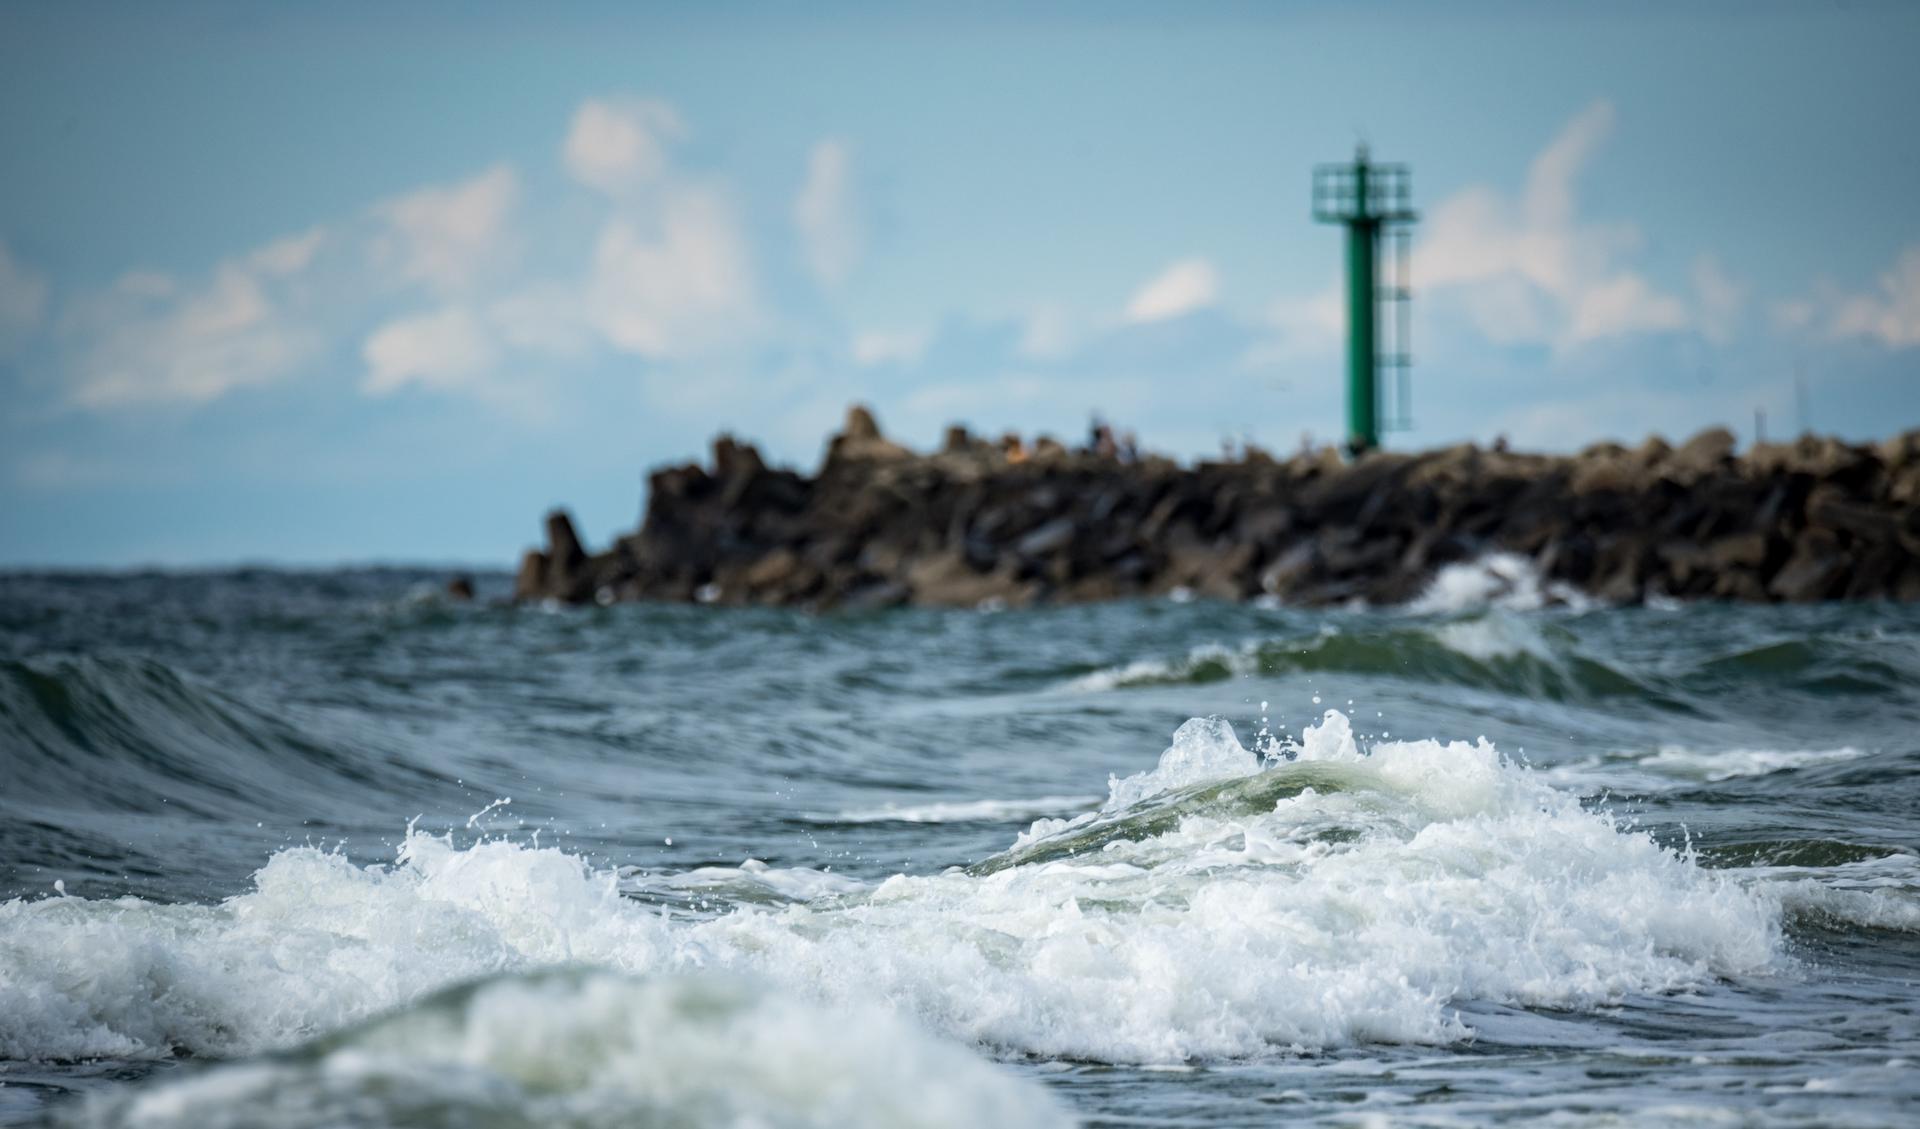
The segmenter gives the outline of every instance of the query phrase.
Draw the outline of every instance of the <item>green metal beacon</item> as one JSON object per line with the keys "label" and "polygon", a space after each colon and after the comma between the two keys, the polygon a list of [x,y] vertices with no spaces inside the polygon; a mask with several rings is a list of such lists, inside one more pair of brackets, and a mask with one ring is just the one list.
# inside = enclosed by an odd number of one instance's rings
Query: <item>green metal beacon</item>
{"label": "green metal beacon", "polygon": [[[1382,430],[1402,430],[1411,426],[1408,370],[1410,365],[1408,249],[1410,226],[1418,217],[1410,206],[1410,173],[1404,164],[1371,164],[1363,143],[1350,164],[1316,166],[1313,177],[1313,216],[1319,222],[1344,224],[1347,228],[1348,358],[1348,452],[1356,458],[1377,447]],[[1388,285],[1380,286],[1380,243],[1384,234],[1393,240],[1392,280]],[[1391,332],[1390,349],[1381,350],[1378,329],[1384,323]]]}

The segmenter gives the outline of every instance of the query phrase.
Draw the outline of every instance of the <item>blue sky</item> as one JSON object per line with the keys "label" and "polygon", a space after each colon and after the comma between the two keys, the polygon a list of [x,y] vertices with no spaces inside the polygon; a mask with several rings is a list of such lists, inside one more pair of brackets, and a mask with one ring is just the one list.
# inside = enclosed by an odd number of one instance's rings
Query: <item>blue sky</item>
{"label": "blue sky", "polygon": [[701,456],[716,430],[756,439],[773,458],[810,467],[849,401],[872,403],[890,434],[929,446],[947,422],[1078,437],[1096,409],[1162,451],[1204,455],[1229,436],[1283,450],[1340,437],[1340,234],[1308,220],[1309,169],[1368,141],[1379,158],[1409,162],[1421,219],[1414,248],[1414,429],[1390,438],[1403,448],[1504,436],[1553,450],[1724,423],[1749,439],[1757,406],[1776,437],[1798,425],[1797,374],[1811,428],[1871,439],[1920,424],[1920,149],[1920,8],[1910,4],[1480,5],[1375,4],[924,6],[115,5],[9,4],[0,13],[0,565],[511,560],[550,504],[569,504],[595,544],[635,523],[647,468]]}

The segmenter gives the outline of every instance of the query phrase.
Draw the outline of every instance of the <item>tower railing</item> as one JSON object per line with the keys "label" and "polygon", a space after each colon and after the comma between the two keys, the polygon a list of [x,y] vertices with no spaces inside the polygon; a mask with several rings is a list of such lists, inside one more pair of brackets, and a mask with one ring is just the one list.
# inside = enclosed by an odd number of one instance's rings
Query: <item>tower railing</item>
{"label": "tower railing", "polygon": [[[1351,164],[1316,166],[1312,181],[1312,210],[1315,221],[1341,224],[1347,229],[1348,355],[1348,448],[1355,456],[1377,447],[1382,430],[1403,430],[1411,427],[1410,269],[1409,228],[1418,217],[1411,206],[1410,172],[1405,164],[1372,164],[1363,144]],[[1381,285],[1380,241],[1383,234],[1392,236],[1392,254],[1385,285]],[[1381,323],[1385,324],[1388,347],[1381,349]]]}

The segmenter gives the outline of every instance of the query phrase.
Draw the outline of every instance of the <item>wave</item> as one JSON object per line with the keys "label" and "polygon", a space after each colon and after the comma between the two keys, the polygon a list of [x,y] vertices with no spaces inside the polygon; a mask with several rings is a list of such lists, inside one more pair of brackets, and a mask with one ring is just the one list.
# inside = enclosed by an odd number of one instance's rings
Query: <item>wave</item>
{"label": "wave", "polygon": [[1494,552],[1469,561],[1449,564],[1440,568],[1421,595],[1405,606],[1408,613],[1448,615],[1491,608],[1513,611],[1533,611],[1548,607],[1564,607],[1574,611],[1587,611],[1598,605],[1595,600],[1569,585],[1545,579],[1531,559],[1512,552]]}
{"label": "wave", "polygon": [[1199,646],[1177,659],[1143,659],[1079,675],[1064,684],[1065,691],[1097,693],[1139,687],[1212,683],[1236,677],[1265,677],[1292,673],[1374,675],[1414,681],[1459,685],[1557,700],[1585,700],[1633,695],[1672,705],[1652,687],[1608,664],[1580,653],[1563,629],[1508,613],[1492,613],[1482,617],[1427,624],[1401,624],[1382,629],[1325,629],[1311,636],[1249,641],[1233,648],[1216,643]]}
{"label": "wave", "polygon": [[1607,788],[1619,791],[1661,791],[1705,783],[1711,784],[1842,764],[1865,758],[1868,752],[1849,746],[1830,749],[1758,749],[1736,748],[1709,750],[1669,744],[1649,750],[1625,750],[1541,768],[1542,774],[1558,785],[1589,790]]}
{"label": "wave", "polygon": [[[263,799],[289,799],[288,810],[312,812],[312,797],[356,793],[383,786],[364,761],[327,746],[291,724],[199,683],[162,662],[130,658],[78,658],[30,663],[0,659],[0,725],[9,733],[4,764],[11,779],[4,800],[35,808],[70,805],[79,799],[110,812],[149,813],[163,811],[231,818],[258,810]],[[269,777],[256,771],[263,757],[271,757],[277,772]],[[269,787],[279,790],[275,796],[261,795]]]}
{"label": "wave", "polygon": [[1877,853],[1828,866],[1794,865],[1753,868],[1747,873],[1781,903],[1785,911],[1797,921],[1852,930],[1860,928],[1920,934],[1920,857],[1906,853],[1889,855]]}
{"label": "wave", "polygon": [[635,868],[622,869],[620,889],[628,895],[678,907],[703,911],[718,906],[814,902],[830,897],[861,892],[867,887],[859,880],[812,867],[776,868],[758,859],[747,859],[738,866],[708,866],[680,872],[654,873]]}
{"label": "wave", "polygon": [[478,1125],[518,1127],[631,1125],[876,1129],[897,1126],[1053,1129],[1073,1122],[1040,1085],[994,1068],[962,1048],[934,1039],[882,1012],[836,1013],[749,981],[701,974],[645,979],[577,970],[501,977],[444,991],[385,1018],[280,1055],[189,1071],[60,1109],[55,1125],[201,1129],[258,1125]]}
{"label": "wave", "polygon": [[1920,653],[1911,640],[1859,639],[1828,635],[1776,640],[1742,648],[1708,659],[1686,674],[1683,682],[1690,689],[1707,695],[1728,688],[1759,687],[1788,687],[1825,696],[1883,696],[1897,693],[1912,685]]}
{"label": "wave", "polygon": [[1094,797],[1066,796],[1051,796],[1025,800],[998,800],[952,801],[915,805],[890,805],[874,808],[855,809],[834,814],[809,813],[801,817],[810,822],[827,825],[886,823],[938,824],[943,823],[984,822],[1000,823],[1026,820],[1081,808],[1095,801]]}
{"label": "wave", "polygon": [[1122,1063],[1179,1063],[1378,1042],[1447,1043],[1472,1037],[1463,1005],[1578,1008],[1775,969],[1782,959],[1780,900],[1598,813],[1481,743],[1383,742],[1363,754],[1344,715],[1331,711],[1294,746],[1244,750],[1224,721],[1183,725],[1154,772],[1112,781],[1107,805],[1071,820],[1040,820],[1005,854],[973,868],[804,890],[805,876],[753,877],[786,893],[697,913],[634,894],[634,876],[599,870],[562,851],[495,839],[467,846],[411,832],[393,865],[364,867],[311,847],[279,851],[256,875],[253,890],[211,906],[58,897],[0,902],[0,1057],[42,1059],[232,1056],[283,1048],[409,1003],[453,982],[573,963],[653,977],[714,970],[753,978],[826,1007],[891,1008],[946,1036],[1003,1054]]}

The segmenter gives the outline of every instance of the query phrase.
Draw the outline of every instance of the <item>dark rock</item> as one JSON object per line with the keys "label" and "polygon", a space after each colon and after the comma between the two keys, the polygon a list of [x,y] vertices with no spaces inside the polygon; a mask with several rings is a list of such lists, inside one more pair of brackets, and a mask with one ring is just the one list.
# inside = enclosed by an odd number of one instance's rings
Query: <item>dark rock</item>
{"label": "dark rock", "polygon": [[1311,540],[1303,540],[1291,546],[1261,572],[1259,582],[1262,591],[1269,595],[1285,599],[1300,589],[1315,575],[1319,567],[1317,544]]}
{"label": "dark rock", "polygon": [[1755,573],[1764,571],[1770,560],[1777,558],[1767,535],[1758,531],[1724,537],[1712,543],[1707,549],[1708,562],[1714,570],[1726,572],[1744,570]]}
{"label": "dark rock", "polygon": [[1543,575],[1608,600],[1634,602],[1654,594],[1741,600],[1920,598],[1920,430],[1871,448],[1811,437],[1735,455],[1730,433],[1713,428],[1672,449],[1657,436],[1633,448],[1601,443],[1569,458],[1463,446],[1414,455],[1374,452],[1349,464],[1328,448],[1277,461],[1264,454],[1184,468],[1160,456],[1072,451],[1051,440],[989,444],[953,427],[939,454],[920,457],[885,439],[871,412],[855,407],[815,476],[768,467],[756,449],[727,435],[714,440],[711,466],[669,466],[651,473],[644,522],[601,554],[589,554],[562,510],[548,516],[546,546],[523,557],[513,591],[520,600],[655,599],[862,607],[909,603],[965,606],[1117,598],[1185,589],[1226,600],[1264,593],[1295,603],[1404,600],[1419,592],[1439,567],[1497,549],[1530,556]]}
{"label": "dark rock", "polygon": [[789,548],[781,547],[772,551],[749,567],[741,578],[746,587],[753,590],[777,589],[790,583],[804,566],[800,557]]}
{"label": "dark rock", "polygon": [[1046,556],[1061,550],[1071,543],[1076,529],[1076,523],[1072,517],[1061,517],[1048,522],[1025,534],[1016,544],[1016,551],[1023,556],[1032,557]]}
{"label": "dark rock", "polygon": [[724,434],[716,438],[713,446],[714,476],[724,481],[761,472],[765,466],[756,448],[750,444],[737,443],[731,436]]}
{"label": "dark rock", "polygon": [[1734,435],[1725,428],[1717,427],[1701,431],[1661,460],[1659,464],[1662,473],[1686,486],[1721,470],[1731,461],[1736,444]]}
{"label": "dark rock", "polygon": [[546,554],[538,550],[528,550],[523,556],[515,579],[514,599],[521,601],[539,599],[545,594]]}
{"label": "dark rock", "polygon": [[912,455],[904,448],[885,439],[881,433],[877,421],[869,409],[859,404],[849,408],[842,432],[830,439],[827,458],[828,465],[852,461],[888,461],[908,458]]}
{"label": "dark rock", "polygon": [[1814,602],[1833,598],[1838,595],[1847,578],[1848,564],[1833,534],[1821,529],[1809,529],[1802,532],[1789,558],[1768,584],[1768,592],[1777,599],[1789,602]]}
{"label": "dark rock", "polygon": [[457,601],[469,601],[473,599],[475,594],[473,581],[470,576],[463,574],[458,574],[449,579],[446,588],[446,592],[449,597]]}
{"label": "dark rock", "polygon": [[1844,532],[1874,544],[1892,542],[1896,530],[1895,517],[1888,511],[1851,500],[1842,490],[1831,484],[1822,484],[1811,492],[1806,501],[1806,515],[1808,524],[1832,531]]}
{"label": "dark rock", "polygon": [[546,528],[548,544],[547,557],[550,572],[563,576],[572,574],[585,562],[587,555],[574,529],[569,515],[563,510],[554,510],[549,513],[546,520]]}
{"label": "dark rock", "polygon": [[923,605],[972,607],[993,599],[1025,603],[1032,594],[1031,586],[1020,582],[1007,569],[984,574],[972,568],[960,554],[945,551],[916,561],[906,569],[905,584],[914,602]]}

